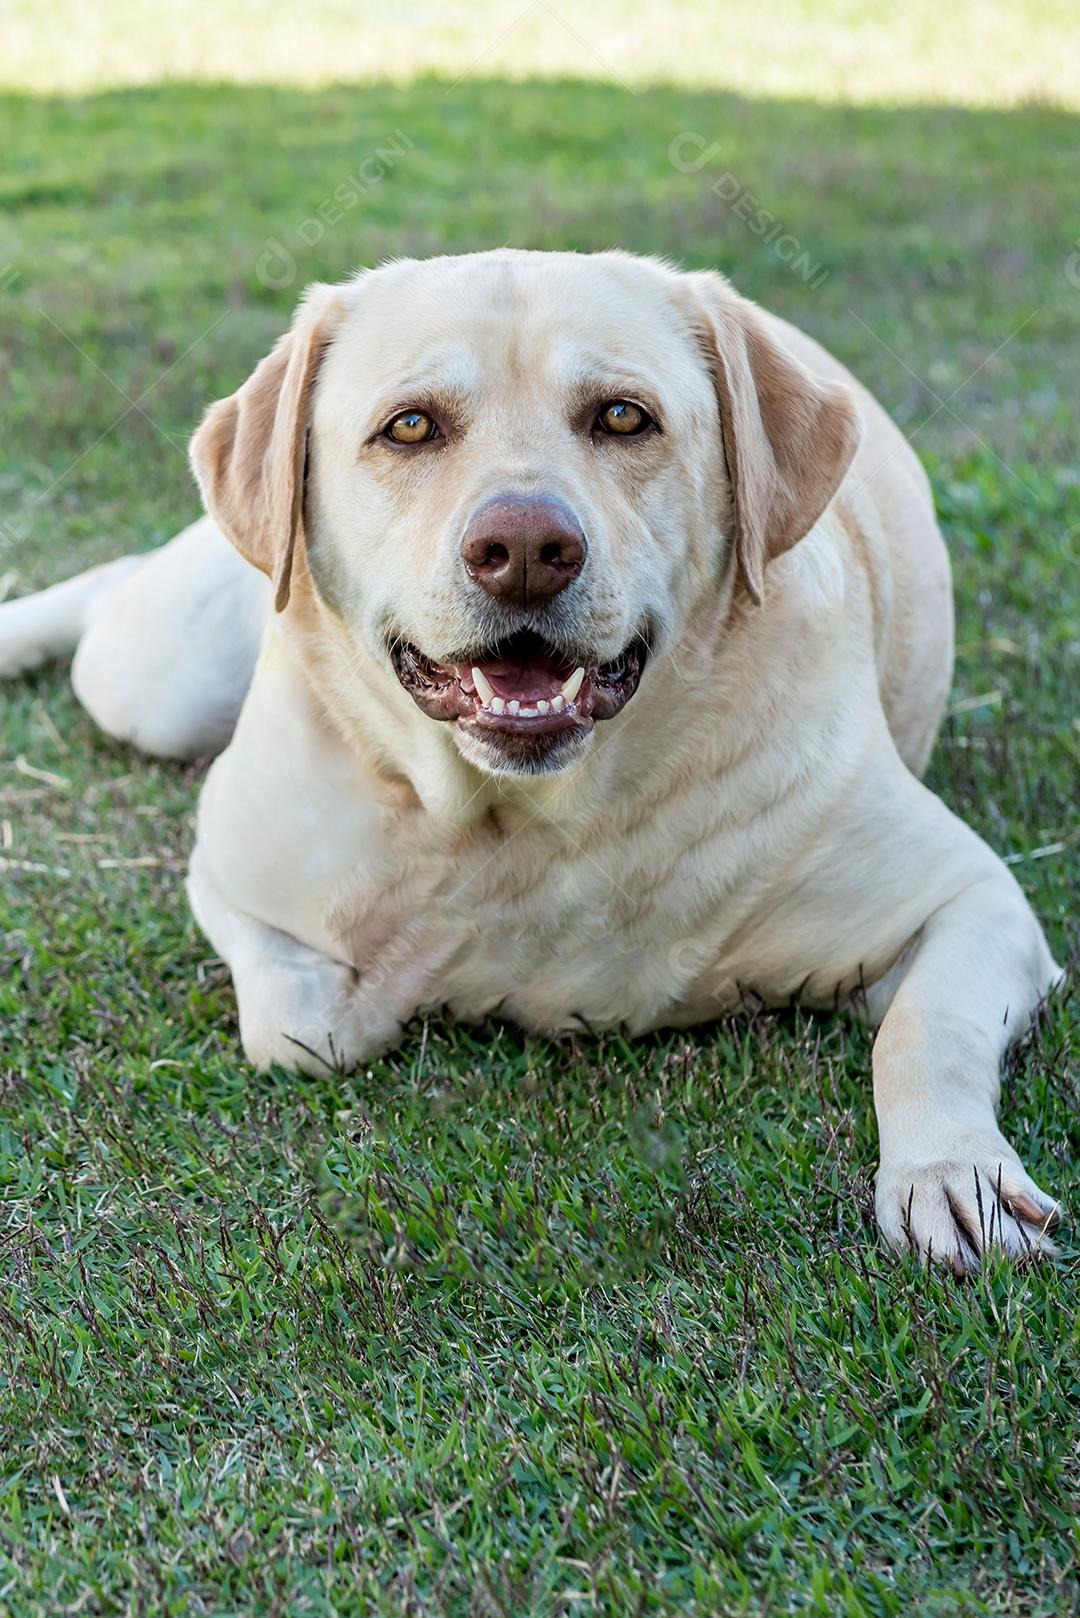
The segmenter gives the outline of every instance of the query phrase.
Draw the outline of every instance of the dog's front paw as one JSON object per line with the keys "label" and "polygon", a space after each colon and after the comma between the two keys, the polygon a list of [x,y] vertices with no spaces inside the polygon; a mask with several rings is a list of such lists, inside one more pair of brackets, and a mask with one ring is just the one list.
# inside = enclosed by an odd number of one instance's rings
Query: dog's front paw
{"label": "dog's front paw", "polygon": [[876,1211],[881,1232],[896,1250],[915,1252],[924,1262],[942,1262],[959,1275],[979,1267],[983,1254],[997,1249],[1016,1259],[1054,1253],[1049,1234],[1059,1225],[1059,1204],[1045,1194],[1025,1172],[1016,1154],[1000,1134],[964,1135],[944,1142],[941,1155],[929,1161],[913,1161],[896,1152],[883,1153],[876,1184]]}
{"label": "dog's front paw", "polygon": [[275,1065],[303,1074],[347,1073],[382,1053],[401,1036],[401,1021],[362,986],[356,972],[350,967],[314,957],[310,966],[269,967],[259,978],[256,994],[239,995],[240,1030],[245,1057],[261,1071]]}

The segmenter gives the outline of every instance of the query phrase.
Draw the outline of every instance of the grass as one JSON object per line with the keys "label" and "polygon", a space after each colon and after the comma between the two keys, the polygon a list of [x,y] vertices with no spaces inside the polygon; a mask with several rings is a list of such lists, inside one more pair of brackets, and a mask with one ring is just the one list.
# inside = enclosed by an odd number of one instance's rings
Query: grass
{"label": "grass", "polygon": [[[865,1033],[839,1017],[757,1019],[632,1042],[532,1039],[432,1022],[354,1080],[253,1077],[239,1059],[232,991],[195,930],[181,890],[200,771],[149,763],[97,736],[56,670],[4,689],[0,764],[0,1612],[524,1615],[1009,1614],[1073,1612],[1080,1597],[1077,1253],[1067,1232],[1060,1263],[1034,1272],[991,1262],[961,1287],[882,1253],[871,1220],[875,1146]],[[70,21],[72,49],[23,61],[25,86],[0,96],[0,571],[10,589],[163,540],[196,511],[182,446],[204,402],[234,386],[281,329],[302,283],[390,254],[502,242],[587,248],[613,243],[723,267],[750,293],[812,330],[875,388],[911,435],[934,479],[957,574],[960,649],[952,711],[932,767],[933,785],[1013,861],[1060,958],[1075,957],[1080,727],[1080,481],[1074,467],[1080,288],[1073,261],[1077,118],[1066,106],[1011,104],[1023,71],[1054,82],[1070,46],[1039,44],[1055,23],[1039,12],[1023,65],[946,38],[907,64],[908,104],[845,105],[835,63],[850,26],[879,37],[877,6],[768,14],[735,6],[745,57],[726,78],[679,8],[684,81],[640,43],[619,57],[637,92],[604,80],[559,37],[551,77],[515,82],[504,42],[457,84],[464,44],[422,40],[362,84],[256,83],[311,75],[346,25],[325,6],[302,43],[295,72],[256,50],[241,76],[253,82],[109,88],[126,77],[77,48],[87,13]],[[1038,1181],[1069,1199],[1079,1145],[1080,1017],[1070,990],[1012,1061],[1004,1126]],[[809,285],[715,193],[730,170],[827,273]],[[318,205],[398,130],[409,144],[313,246]],[[823,29],[820,71],[791,48],[782,89],[764,59],[778,19]],[[158,72],[198,59],[221,69],[203,10],[182,61],[156,13]],[[680,132],[717,146],[702,170],[680,173],[668,157]],[[268,238],[297,261],[289,285],[259,279]],[[153,29],[138,25],[124,48],[152,54]],[[892,99],[894,70],[859,98]],[[949,85],[964,79],[974,103],[948,105]]]}

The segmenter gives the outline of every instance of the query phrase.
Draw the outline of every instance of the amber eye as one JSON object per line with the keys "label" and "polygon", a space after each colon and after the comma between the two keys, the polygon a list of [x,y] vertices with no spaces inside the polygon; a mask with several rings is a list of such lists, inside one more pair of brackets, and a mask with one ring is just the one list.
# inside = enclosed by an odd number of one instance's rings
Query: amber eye
{"label": "amber eye", "polygon": [[423,411],[413,409],[402,412],[390,421],[384,430],[384,435],[397,443],[409,445],[425,442],[438,436],[438,431],[435,421]]}
{"label": "amber eye", "polygon": [[639,434],[652,424],[652,418],[640,407],[630,401],[621,399],[608,402],[600,411],[596,423],[597,428],[605,433],[626,436],[631,436]]}

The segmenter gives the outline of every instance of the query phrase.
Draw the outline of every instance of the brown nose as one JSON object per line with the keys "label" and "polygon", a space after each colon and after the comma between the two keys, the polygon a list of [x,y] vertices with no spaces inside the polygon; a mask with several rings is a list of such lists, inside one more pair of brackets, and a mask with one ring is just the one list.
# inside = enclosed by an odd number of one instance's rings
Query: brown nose
{"label": "brown nose", "polygon": [[498,495],[485,503],[470,517],[462,542],[462,557],[468,575],[491,595],[502,599],[509,605],[525,608],[550,600],[580,574],[586,557],[586,541],[579,522],[565,502],[546,496]]}

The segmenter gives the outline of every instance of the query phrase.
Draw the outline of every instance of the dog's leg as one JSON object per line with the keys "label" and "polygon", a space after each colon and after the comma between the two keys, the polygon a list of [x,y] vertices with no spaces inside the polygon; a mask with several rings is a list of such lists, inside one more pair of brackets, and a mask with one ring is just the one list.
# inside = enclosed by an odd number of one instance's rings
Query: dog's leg
{"label": "dog's leg", "polygon": [[873,1052],[874,1091],[881,1152],[876,1195],[878,1222],[891,1244],[949,1264],[958,1272],[977,1266],[983,1252],[996,1247],[1015,1257],[1053,1250],[1046,1234],[1058,1223],[1057,1204],[1032,1181],[996,1124],[1000,1061],[1008,1045],[1025,1032],[1040,1001],[1060,977],[1027,900],[1004,866],[996,865],[931,914],[898,966],[868,992],[870,1013],[881,1024]]}
{"label": "dog's leg", "polygon": [[230,738],[251,679],[270,606],[268,581],[237,555],[209,518],[202,518],[144,559],[144,566],[106,598],[80,642],[72,669],[72,683],[79,700],[104,731],[151,754],[178,759],[218,753]]}
{"label": "dog's leg", "polygon": [[422,996],[431,966],[411,936],[387,951],[373,969],[361,976],[353,966],[335,959],[233,907],[221,893],[196,848],[188,881],[188,893],[197,922],[230,968],[236,993],[242,1045],[247,1059],[260,1071],[274,1065],[306,1073],[348,1072],[394,1045]]}
{"label": "dog's leg", "polygon": [[240,558],[209,518],[201,518],[155,552],[118,559],[38,593],[0,605],[0,678],[17,675],[53,658],[74,653],[71,682],[79,700],[104,731],[147,752],[167,757],[185,758],[220,752],[230,738],[250,682],[270,605],[269,581]]}
{"label": "dog's leg", "polygon": [[94,618],[114,591],[146,563],[144,556],[127,556],[94,568],[37,593],[0,604],[0,678],[16,676],[54,659],[72,654]]}

